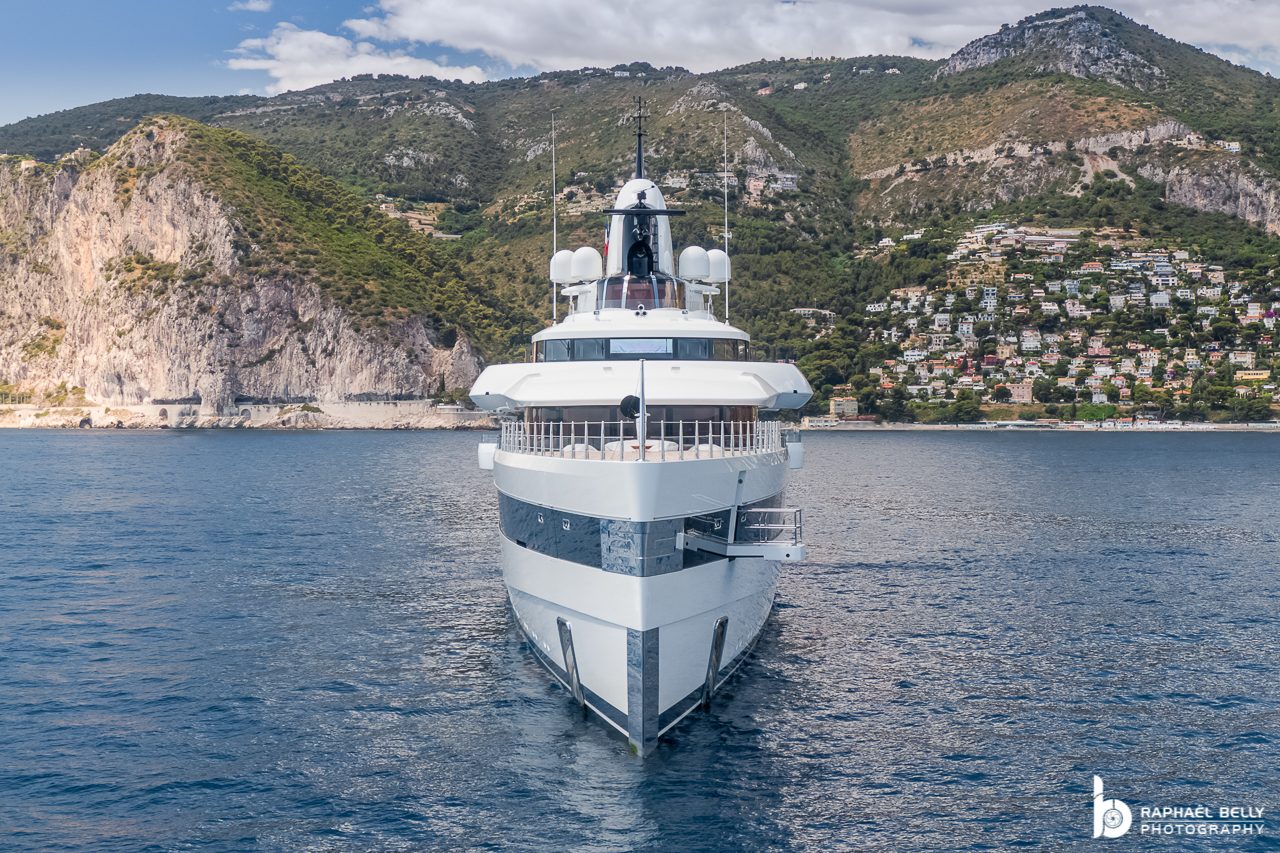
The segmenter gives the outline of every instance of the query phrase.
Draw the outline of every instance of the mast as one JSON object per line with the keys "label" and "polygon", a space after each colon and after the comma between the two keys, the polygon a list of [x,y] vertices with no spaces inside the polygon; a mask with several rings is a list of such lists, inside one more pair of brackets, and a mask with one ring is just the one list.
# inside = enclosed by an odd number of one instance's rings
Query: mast
{"label": "mast", "polygon": [[[723,114],[723,155],[724,159],[723,166],[723,199],[724,221],[723,234],[724,252],[728,256],[730,235],[729,226],[728,183],[729,174],[727,148],[727,109]],[[725,322],[729,323],[729,282],[727,278],[724,285],[725,307]]]}
{"label": "mast", "polygon": [[[553,219],[553,256],[558,250],[558,226],[557,203],[558,188],[556,168],[556,158],[555,107],[550,109],[551,119],[552,188],[551,186]],[[558,320],[558,303],[556,289],[557,285],[553,282],[551,286],[551,298],[553,310],[553,323]]]}
{"label": "mast", "polygon": [[638,96],[635,98],[636,108],[634,118],[636,122],[636,155],[635,178],[644,178],[643,149],[643,140],[645,133],[643,126],[643,121],[645,117],[642,97]]}

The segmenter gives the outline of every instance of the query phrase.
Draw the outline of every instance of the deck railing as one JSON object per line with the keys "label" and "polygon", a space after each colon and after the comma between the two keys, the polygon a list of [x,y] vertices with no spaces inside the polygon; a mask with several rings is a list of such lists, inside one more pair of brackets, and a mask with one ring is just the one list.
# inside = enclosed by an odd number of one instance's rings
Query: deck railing
{"label": "deck railing", "polygon": [[638,439],[634,420],[616,421],[562,422],[503,422],[499,439],[499,450],[515,453],[566,458],[617,461],[675,461],[764,454],[782,451],[785,446],[780,422],[763,421],[649,421],[647,438],[642,442]]}

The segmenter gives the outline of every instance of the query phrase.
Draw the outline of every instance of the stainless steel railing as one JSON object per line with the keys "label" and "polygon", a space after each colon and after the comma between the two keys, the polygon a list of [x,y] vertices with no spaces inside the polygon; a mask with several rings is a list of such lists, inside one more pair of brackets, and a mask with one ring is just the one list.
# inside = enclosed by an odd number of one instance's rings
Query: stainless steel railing
{"label": "stainless steel railing", "polygon": [[638,437],[634,420],[580,422],[502,423],[498,446],[501,451],[539,456],[616,461],[675,461],[761,454],[780,452],[785,448],[781,423],[765,421],[649,421],[647,437],[642,443]]}
{"label": "stainless steel railing", "polygon": [[774,542],[781,541],[792,544],[800,544],[803,540],[803,509],[795,507],[753,507],[740,509],[735,532],[735,542]]}

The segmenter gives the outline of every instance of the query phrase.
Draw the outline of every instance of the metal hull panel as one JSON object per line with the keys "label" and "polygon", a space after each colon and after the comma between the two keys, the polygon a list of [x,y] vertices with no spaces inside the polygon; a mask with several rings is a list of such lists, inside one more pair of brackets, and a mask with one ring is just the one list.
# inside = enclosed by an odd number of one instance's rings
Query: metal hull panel
{"label": "metal hull panel", "polygon": [[524,549],[503,537],[502,564],[513,611],[539,660],[566,685],[570,681],[557,629],[557,617],[570,624],[579,677],[587,707],[628,738],[636,752],[646,755],[656,747],[658,736],[698,703],[704,691],[715,623],[723,615],[729,620],[716,684],[728,676],[753,646],[771,611],[778,574],[777,562],[757,559],[724,559],[653,577],[635,577],[607,573]]}

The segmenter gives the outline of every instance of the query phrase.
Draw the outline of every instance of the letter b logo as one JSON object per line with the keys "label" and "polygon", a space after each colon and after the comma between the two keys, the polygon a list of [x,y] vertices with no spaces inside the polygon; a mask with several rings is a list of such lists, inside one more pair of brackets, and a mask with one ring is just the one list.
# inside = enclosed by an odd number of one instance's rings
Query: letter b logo
{"label": "letter b logo", "polygon": [[1118,799],[1104,799],[1103,781],[1096,774],[1093,778],[1093,837],[1116,838],[1123,836],[1129,831],[1132,821],[1132,814],[1127,804]]}

